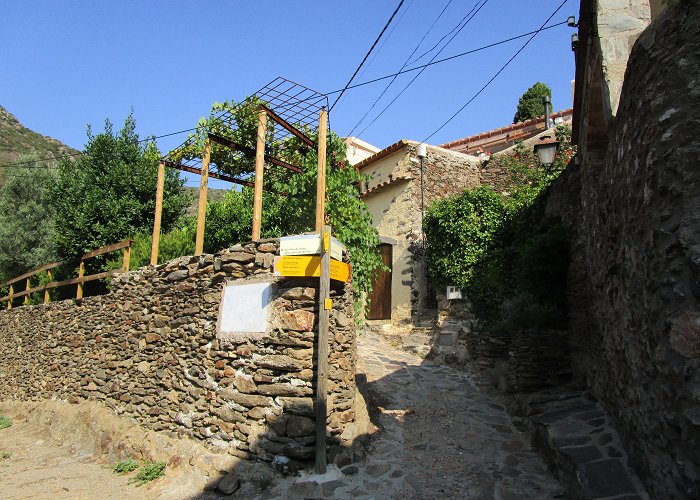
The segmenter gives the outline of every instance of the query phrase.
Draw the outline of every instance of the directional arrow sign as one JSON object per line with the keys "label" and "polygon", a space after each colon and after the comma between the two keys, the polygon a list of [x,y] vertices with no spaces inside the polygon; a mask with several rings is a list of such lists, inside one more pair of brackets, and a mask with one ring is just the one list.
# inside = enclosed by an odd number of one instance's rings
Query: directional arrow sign
{"label": "directional arrow sign", "polygon": [[[320,265],[321,259],[317,256],[276,256],[274,260],[274,273],[276,276],[299,277],[320,277]],[[330,278],[336,281],[347,282],[350,276],[350,265],[346,263],[331,259],[330,270]]]}
{"label": "directional arrow sign", "polygon": [[[280,255],[284,256],[301,255],[313,255],[321,253],[321,239],[319,234],[310,234],[308,235],[301,235],[287,236],[280,238]],[[330,247],[331,257],[339,261],[342,260],[343,245],[335,238],[331,237],[331,243]]]}

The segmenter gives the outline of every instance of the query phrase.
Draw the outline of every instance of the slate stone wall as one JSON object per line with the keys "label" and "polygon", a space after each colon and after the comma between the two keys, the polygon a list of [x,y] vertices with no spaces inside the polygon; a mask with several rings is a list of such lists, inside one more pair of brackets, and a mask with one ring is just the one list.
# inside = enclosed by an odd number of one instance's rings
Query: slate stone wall
{"label": "slate stone wall", "polygon": [[[115,277],[108,295],[0,311],[0,399],[35,400],[54,398],[76,402],[87,399],[99,400],[118,414],[134,417],[143,427],[202,440],[211,450],[227,452],[238,457],[271,459],[277,454],[300,460],[314,457],[314,363],[317,326],[317,280],[274,278],[271,266],[279,245],[276,239],[235,246],[219,254],[180,258],[156,267],[148,267]],[[331,295],[334,302],[330,324],[329,395],[327,428],[333,444],[350,438],[354,418],[356,350],[351,287],[335,284]],[[217,317],[224,285],[266,281],[272,285],[268,327],[265,333],[217,336]]]}
{"label": "slate stone wall", "polygon": [[630,56],[616,117],[610,124],[607,154],[597,163],[585,150],[579,153],[584,160],[561,177],[550,193],[548,212],[569,221],[572,230],[571,263],[568,285],[573,364],[579,379],[585,381],[613,417],[627,447],[632,463],[654,498],[700,498],[700,276],[700,145],[697,134],[700,121],[700,0],[680,0],[679,5],[666,9],[639,37]]}

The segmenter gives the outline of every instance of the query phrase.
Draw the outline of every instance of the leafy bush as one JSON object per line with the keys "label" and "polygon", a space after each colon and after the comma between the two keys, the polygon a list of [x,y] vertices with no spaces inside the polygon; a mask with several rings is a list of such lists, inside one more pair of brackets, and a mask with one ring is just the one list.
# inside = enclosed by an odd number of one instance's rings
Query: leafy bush
{"label": "leafy bush", "polygon": [[525,150],[521,143],[512,154],[491,159],[508,171],[510,185],[508,194],[499,194],[486,185],[467,191],[461,195],[435,202],[429,208],[424,224],[427,243],[427,257],[431,279],[438,287],[453,283],[463,289],[482,328],[493,331],[511,331],[529,328],[562,328],[566,320],[566,275],[569,259],[567,234],[562,224],[545,216],[543,196],[550,184],[564,168],[573,154],[573,149],[567,141],[571,130],[560,126],[556,132],[562,144],[559,156],[550,170],[538,166],[531,152]]}
{"label": "leafy bush", "polygon": [[133,459],[127,459],[119,462],[113,466],[113,471],[119,474],[125,474],[133,471],[137,469],[139,465],[137,461]]}
{"label": "leafy bush", "polygon": [[8,428],[12,426],[12,422],[9,418],[4,416],[0,416],[0,429],[4,429]]}
{"label": "leafy bush", "polygon": [[166,463],[161,461],[162,462],[149,462],[143,465],[136,475],[131,481],[138,486],[140,486],[163,476]]}

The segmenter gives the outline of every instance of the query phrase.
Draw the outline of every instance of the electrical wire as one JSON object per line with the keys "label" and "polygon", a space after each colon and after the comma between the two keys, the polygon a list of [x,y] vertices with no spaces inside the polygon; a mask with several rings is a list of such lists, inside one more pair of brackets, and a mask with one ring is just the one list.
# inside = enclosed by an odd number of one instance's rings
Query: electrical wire
{"label": "electrical wire", "polygon": [[[452,41],[469,23],[490,0],[485,0],[479,5],[479,0],[477,0],[472,9],[467,15],[468,18],[462,25],[432,58],[428,63],[432,63]],[[358,138],[381,117],[399,98],[420,76],[425,70],[423,67],[390,102],[385,106],[373,120],[362,129],[358,135]]]}
{"label": "electrical wire", "polygon": [[405,15],[410,9],[414,1],[415,0],[411,0],[392,27],[386,37],[382,41],[382,42],[378,48],[372,55],[367,63],[360,72],[357,77],[359,79],[364,75],[388,41],[398,25],[400,24]]}
{"label": "electrical wire", "polygon": [[[489,44],[421,65],[403,70],[353,85],[348,86],[344,89],[340,89],[325,93],[324,95],[329,96],[342,92],[345,90],[351,90],[405,74],[420,70],[428,67],[459,58],[532,35],[567,24],[567,21],[562,21],[542,28],[518,35]],[[21,168],[57,168],[50,166],[40,167],[31,165],[35,163],[52,162],[60,159],[83,155],[85,152],[76,152],[78,153],[67,154],[55,157],[42,158],[34,160],[18,162],[6,164],[0,164],[0,169],[14,166],[29,165],[31,166]],[[188,129],[139,140],[138,142],[142,142],[171,136],[188,132],[195,131],[196,128]]]}
{"label": "electrical wire", "polygon": [[422,141],[420,143],[425,143],[441,130],[449,123],[480,95],[507,67],[529,44],[545,27],[548,23],[564,5],[569,0],[563,0],[559,6],[554,11],[541,26],[538,30],[536,30],[520,48],[494,75],[489,81],[446,121],[439,127]]}
{"label": "electrical wire", "polygon": [[[403,64],[399,70],[399,73],[395,74],[392,79],[387,85],[368,110],[355,125],[348,134],[350,137],[354,131],[364,120],[374,108],[392,85],[402,70],[408,65],[411,58],[415,53],[449,6],[454,0],[448,0],[442,10],[430,26]],[[409,6],[406,10],[411,7]]]}
{"label": "electrical wire", "polygon": [[362,67],[365,62],[376,45],[379,41],[397,13],[403,4],[405,0],[401,0],[382,30],[370,48],[346,85],[329,109],[329,113],[338,102],[353,80]]}

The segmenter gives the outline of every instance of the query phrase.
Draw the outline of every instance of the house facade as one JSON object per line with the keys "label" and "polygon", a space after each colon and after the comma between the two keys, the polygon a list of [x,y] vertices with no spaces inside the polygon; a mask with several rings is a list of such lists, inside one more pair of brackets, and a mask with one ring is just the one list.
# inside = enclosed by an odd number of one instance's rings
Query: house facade
{"label": "house facade", "polygon": [[432,201],[462,192],[479,184],[479,168],[480,160],[476,157],[426,144],[426,156],[421,159],[418,155],[418,141],[401,140],[355,164],[359,172],[370,175],[370,179],[361,186],[362,197],[368,207],[382,242],[380,252],[389,271],[379,273],[372,294],[369,298],[369,313],[368,320],[387,323],[395,327],[411,328],[425,320],[432,320],[435,312],[434,293],[430,289],[424,257],[422,226],[423,214]]}

